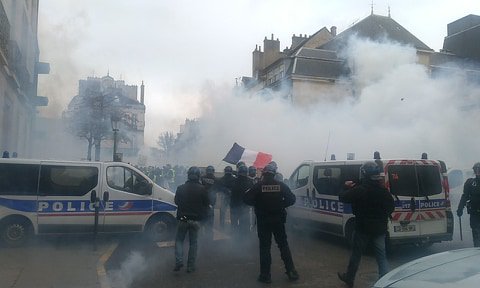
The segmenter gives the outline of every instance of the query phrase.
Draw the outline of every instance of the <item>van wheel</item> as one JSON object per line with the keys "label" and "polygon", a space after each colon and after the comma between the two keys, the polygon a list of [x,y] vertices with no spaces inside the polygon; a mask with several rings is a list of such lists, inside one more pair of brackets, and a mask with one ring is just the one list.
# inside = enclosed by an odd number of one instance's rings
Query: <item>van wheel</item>
{"label": "van wheel", "polygon": [[25,244],[28,240],[32,234],[33,228],[31,224],[28,220],[20,218],[13,218],[8,220],[4,223],[1,228],[1,237],[5,244],[10,247],[19,247]]}
{"label": "van wheel", "polygon": [[156,242],[163,241],[169,241],[173,239],[176,221],[173,217],[165,215],[157,215],[148,220],[145,230],[145,235],[148,240]]}

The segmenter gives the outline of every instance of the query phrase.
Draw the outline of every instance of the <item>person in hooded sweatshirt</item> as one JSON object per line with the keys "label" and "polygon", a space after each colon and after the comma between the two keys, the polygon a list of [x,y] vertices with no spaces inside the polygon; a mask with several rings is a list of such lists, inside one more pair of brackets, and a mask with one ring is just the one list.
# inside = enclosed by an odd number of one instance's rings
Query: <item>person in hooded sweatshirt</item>
{"label": "person in hooded sweatshirt", "polygon": [[183,259],[183,245],[187,232],[189,236],[189,247],[187,265],[187,272],[191,272],[195,271],[195,265],[197,250],[197,244],[198,234],[200,227],[200,221],[204,219],[207,215],[209,207],[209,202],[208,193],[205,187],[200,182],[200,169],[195,166],[191,166],[187,172],[188,180],[177,188],[175,196],[175,203],[177,206],[177,232],[175,242],[175,264],[174,271],[178,271],[184,266]]}
{"label": "person in hooded sweatshirt", "polygon": [[372,242],[378,267],[380,277],[386,274],[389,269],[386,253],[385,242],[388,220],[395,207],[393,198],[389,191],[384,187],[380,168],[374,161],[368,161],[363,164],[360,169],[361,173],[361,183],[357,185],[350,181],[345,182],[347,189],[341,192],[338,199],[342,202],[351,204],[353,213],[355,216],[355,222],[352,252],[346,273],[337,273],[339,279],[345,283],[350,287],[353,287],[355,276],[358,269],[363,251],[369,242]]}

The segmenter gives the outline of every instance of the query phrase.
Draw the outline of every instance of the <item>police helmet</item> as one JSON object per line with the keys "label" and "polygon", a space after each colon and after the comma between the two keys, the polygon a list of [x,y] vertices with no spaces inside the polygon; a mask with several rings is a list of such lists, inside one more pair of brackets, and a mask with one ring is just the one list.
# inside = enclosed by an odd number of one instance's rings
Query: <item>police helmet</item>
{"label": "police helmet", "polygon": [[478,162],[474,164],[472,168],[474,170],[480,170],[480,162]]}
{"label": "police helmet", "polygon": [[255,177],[257,172],[257,171],[256,167],[252,166],[249,166],[248,169],[248,175],[251,177]]}
{"label": "police helmet", "polygon": [[239,161],[236,165],[237,170],[240,168],[238,167],[246,166],[245,162],[241,161]]}
{"label": "police helmet", "polygon": [[233,170],[231,166],[226,166],[224,169],[224,173],[227,174],[232,174],[233,172]]}
{"label": "police helmet", "polygon": [[376,163],[372,161],[368,161],[363,164],[360,169],[361,171],[362,178],[373,180],[378,180],[382,179],[381,174],[380,168]]}
{"label": "police helmet", "polygon": [[275,166],[270,163],[271,164],[266,165],[263,169],[263,174],[268,174],[266,173],[274,175],[276,174],[276,170],[277,170],[276,166]]}
{"label": "police helmet", "polygon": [[244,165],[242,167],[241,165],[238,169],[238,175],[243,176],[247,176],[248,172],[248,168]]}
{"label": "police helmet", "polygon": [[213,166],[210,165],[206,167],[205,171],[207,175],[213,175],[215,172],[215,170]]}
{"label": "police helmet", "polygon": [[268,165],[272,165],[275,169],[276,171],[278,168],[278,166],[276,162],[275,161],[271,161]]}
{"label": "police helmet", "polygon": [[198,167],[194,166],[193,166],[189,168],[187,173],[188,177],[188,180],[193,181],[199,181],[200,177],[200,169]]}

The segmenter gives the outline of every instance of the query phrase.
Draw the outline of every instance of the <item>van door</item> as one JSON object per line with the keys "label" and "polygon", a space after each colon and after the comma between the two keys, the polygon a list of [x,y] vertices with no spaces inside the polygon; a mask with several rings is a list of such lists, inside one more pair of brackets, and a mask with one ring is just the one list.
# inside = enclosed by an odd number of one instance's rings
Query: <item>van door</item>
{"label": "van door", "polygon": [[105,204],[105,208],[104,231],[109,232],[139,232],[143,230],[143,227],[149,217],[152,213],[151,187],[146,179],[134,170],[129,167],[112,164],[106,167],[106,180],[103,184],[102,195],[108,194],[109,199]]}
{"label": "van door", "polygon": [[395,202],[395,210],[392,214],[392,218],[390,224],[389,231],[391,239],[398,238],[414,238],[419,236],[421,228],[417,219],[420,219],[419,197],[417,173],[416,170],[415,161],[390,161],[385,165],[386,175],[386,186],[390,188],[390,193],[394,196]]}
{"label": "van door", "polygon": [[[38,226],[39,233],[78,233],[93,232],[95,216],[94,211],[94,206],[90,202],[90,194],[95,189],[98,194],[100,174],[100,164],[90,163],[70,165],[72,164],[61,164],[46,162],[41,162],[40,169],[40,175],[38,193],[38,208],[37,212]],[[103,211],[100,211],[99,219],[99,223],[103,223]]]}
{"label": "van door", "polygon": [[418,236],[427,236],[435,234],[447,233],[447,224],[445,192],[442,185],[442,177],[439,164],[434,161],[428,160],[418,160],[416,161],[397,161],[392,165],[388,165],[389,182],[390,190],[393,195],[398,197],[400,201],[396,201],[396,207],[395,211],[392,215],[393,223],[391,234],[395,237]]}
{"label": "van door", "polygon": [[435,163],[428,161],[417,161],[416,169],[419,191],[419,211],[421,212],[421,216],[419,220],[420,230],[420,235],[425,236],[434,234],[447,233],[447,224],[446,205],[445,192],[442,185],[442,178],[440,166]]}
{"label": "van door", "polygon": [[311,189],[309,184],[310,174],[310,164],[303,164],[294,171],[289,179],[290,188],[296,197],[296,202],[293,206],[289,208],[288,212],[292,217],[301,219],[306,220],[310,220],[310,211],[312,208],[312,200]]}
{"label": "van door", "polygon": [[322,231],[339,235],[343,235],[343,203],[339,201],[338,196],[343,186],[341,182],[341,174],[342,166],[336,165],[316,165],[313,169],[313,174],[312,181],[313,185],[312,192],[312,202],[311,217]]}

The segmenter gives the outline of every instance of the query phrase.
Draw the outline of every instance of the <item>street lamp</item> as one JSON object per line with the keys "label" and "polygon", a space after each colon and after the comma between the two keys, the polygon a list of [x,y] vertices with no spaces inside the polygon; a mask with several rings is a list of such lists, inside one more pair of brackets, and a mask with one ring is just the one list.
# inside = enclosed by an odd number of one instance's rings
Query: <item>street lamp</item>
{"label": "street lamp", "polygon": [[111,118],[111,123],[113,134],[113,161],[118,161],[117,156],[117,134],[119,130],[118,128],[118,124],[120,120],[118,116],[114,115],[112,115]]}

